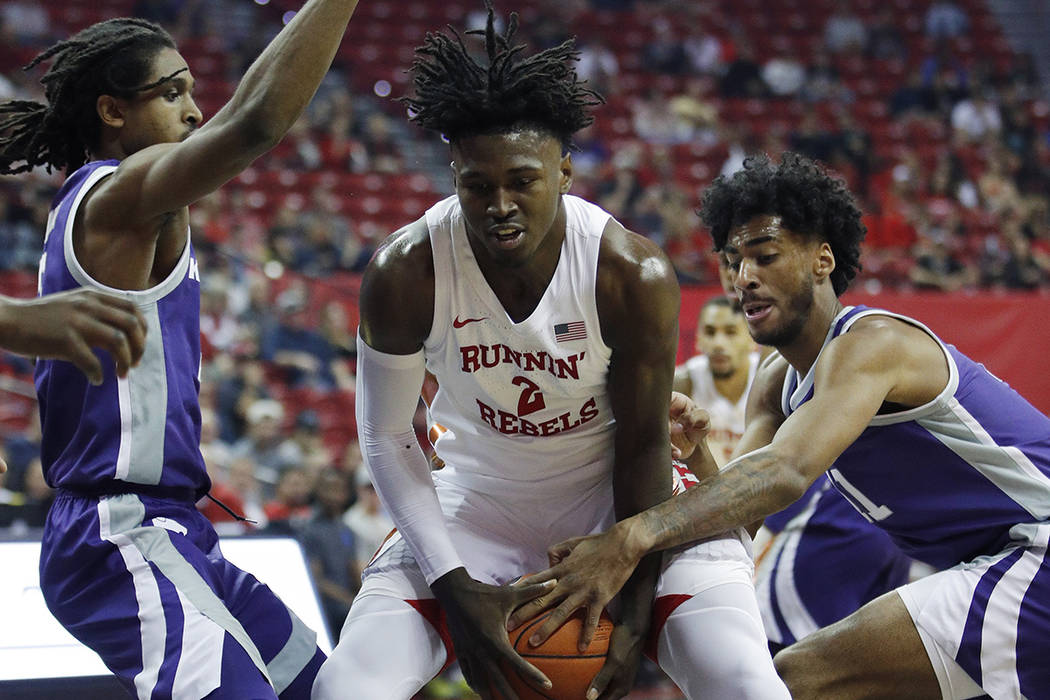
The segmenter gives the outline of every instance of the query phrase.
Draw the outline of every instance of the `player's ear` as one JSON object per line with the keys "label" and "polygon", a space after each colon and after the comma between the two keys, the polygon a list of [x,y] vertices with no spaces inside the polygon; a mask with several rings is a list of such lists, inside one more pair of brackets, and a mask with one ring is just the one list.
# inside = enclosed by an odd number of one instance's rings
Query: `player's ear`
{"label": "player's ear", "polygon": [[828,242],[822,242],[819,247],[816,255],[814,259],[814,274],[821,280],[826,279],[832,273],[836,266],[834,254]]}
{"label": "player's ear", "polygon": [[125,116],[122,103],[119,99],[109,95],[100,95],[96,101],[96,111],[103,125],[115,128],[120,128],[124,126],[125,122]]}
{"label": "player's ear", "polygon": [[559,190],[560,194],[567,194],[571,187],[573,180],[573,166],[571,158],[571,153],[566,152],[561,161],[559,168],[560,172],[559,179]]}

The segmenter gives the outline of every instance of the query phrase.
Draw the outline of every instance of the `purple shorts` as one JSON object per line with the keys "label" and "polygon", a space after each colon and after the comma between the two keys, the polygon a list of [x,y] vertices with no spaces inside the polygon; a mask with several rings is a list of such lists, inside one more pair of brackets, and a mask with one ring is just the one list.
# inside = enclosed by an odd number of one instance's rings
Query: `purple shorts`
{"label": "purple shorts", "polygon": [[78,640],[96,652],[136,699],[147,700],[162,698],[257,699],[308,700],[314,677],[325,657],[316,644],[316,634],[302,623],[268,587],[224,559],[213,527],[193,504],[132,494],[92,498],[60,492],[48,516],[41,552],[40,586],[52,615]]}

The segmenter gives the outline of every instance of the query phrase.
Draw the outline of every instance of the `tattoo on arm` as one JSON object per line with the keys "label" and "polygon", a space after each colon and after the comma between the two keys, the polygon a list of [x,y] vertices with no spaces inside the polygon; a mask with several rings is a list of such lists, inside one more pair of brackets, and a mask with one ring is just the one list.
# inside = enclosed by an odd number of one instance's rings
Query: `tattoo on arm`
{"label": "tattoo on arm", "polygon": [[736,458],[722,471],[710,477],[686,492],[640,514],[644,535],[651,546],[649,551],[659,550],[687,543],[750,524],[787,506],[799,497],[805,488],[794,471],[788,468],[777,468],[777,456],[768,449],[761,449]]}

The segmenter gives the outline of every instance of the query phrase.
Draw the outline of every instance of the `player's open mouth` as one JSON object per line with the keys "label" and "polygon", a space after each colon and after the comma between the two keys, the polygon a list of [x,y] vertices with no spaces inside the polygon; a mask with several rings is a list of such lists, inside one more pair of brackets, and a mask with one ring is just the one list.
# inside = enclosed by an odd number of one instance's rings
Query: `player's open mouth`
{"label": "player's open mouth", "polygon": [[744,314],[747,321],[757,321],[766,317],[772,311],[773,305],[767,302],[754,302],[743,305]]}
{"label": "player's open mouth", "polygon": [[524,229],[517,226],[493,226],[488,229],[488,233],[496,242],[499,247],[504,248],[514,247],[524,235]]}

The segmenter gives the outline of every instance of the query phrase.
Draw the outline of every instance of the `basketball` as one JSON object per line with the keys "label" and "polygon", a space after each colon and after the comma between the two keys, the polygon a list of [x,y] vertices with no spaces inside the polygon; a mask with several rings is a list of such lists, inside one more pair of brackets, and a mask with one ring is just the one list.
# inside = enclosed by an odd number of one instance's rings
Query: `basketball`
{"label": "basketball", "polygon": [[581,653],[578,649],[578,642],[583,624],[583,610],[578,610],[539,647],[529,646],[528,639],[543,623],[553,611],[547,610],[509,632],[510,642],[519,654],[545,674],[553,685],[550,690],[542,692],[533,689],[517,673],[508,672],[508,681],[521,700],[584,700],[591,681],[604,664],[614,624],[607,613],[603,611],[594,635],[586,651]]}

